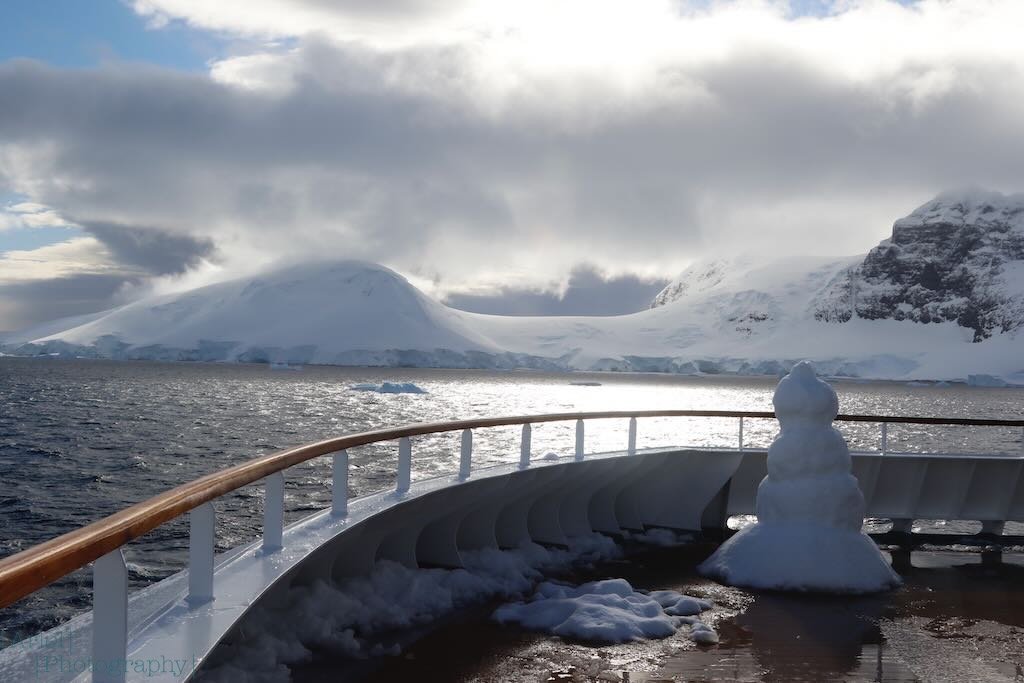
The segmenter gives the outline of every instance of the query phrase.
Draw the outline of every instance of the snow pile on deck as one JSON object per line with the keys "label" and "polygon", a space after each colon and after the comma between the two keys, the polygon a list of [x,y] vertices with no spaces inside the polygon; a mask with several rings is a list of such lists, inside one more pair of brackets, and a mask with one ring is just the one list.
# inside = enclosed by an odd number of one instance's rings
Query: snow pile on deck
{"label": "snow pile on deck", "polygon": [[623,538],[628,541],[650,546],[663,547],[672,547],[693,542],[695,538],[694,532],[680,531],[665,528],[653,527],[641,532],[631,532],[627,530],[623,530]]}
{"label": "snow pile on deck", "polygon": [[531,543],[511,552],[492,549],[462,552],[465,569],[411,569],[390,560],[379,560],[370,576],[348,579],[336,585],[320,581],[292,588],[281,605],[258,607],[245,621],[241,630],[246,636],[221,645],[211,661],[200,670],[199,681],[291,681],[290,665],[311,661],[314,651],[354,658],[401,654],[401,639],[411,640],[407,629],[424,626],[453,611],[494,597],[514,598],[527,594],[546,572],[563,570],[573,566],[584,566],[618,557],[622,549],[611,539],[596,533],[571,539],[569,549],[550,549]]}
{"label": "snow pile on deck", "polygon": [[366,383],[355,384],[350,387],[351,390],[391,394],[403,393],[424,394],[428,392],[414,383],[402,383],[384,382],[380,384]]}
{"label": "snow pile on deck", "polygon": [[684,624],[690,626],[690,636],[696,643],[717,643],[717,634],[696,616],[712,607],[709,602],[672,591],[659,591],[648,594],[637,592],[625,579],[611,579],[587,583],[575,588],[551,582],[541,583],[529,601],[506,604],[496,610],[492,617],[500,623],[516,623],[528,629],[547,632],[560,637],[600,643],[621,643],[635,640],[664,638],[672,635]]}
{"label": "snow pile on deck", "polygon": [[812,364],[802,361],[779,383],[773,401],[782,430],[768,451],[768,474],[759,486],[756,504],[758,522],[736,533],[699,567],[701,572],[729,584],[755,588],[850,593],[866,593],[887,590],[901,583],[869,536],[862,532],[865,507],[863,496],[851,471],[851,460],[845,439],[830,424],[838,412],[838,400],[833,388],[816,377]]}

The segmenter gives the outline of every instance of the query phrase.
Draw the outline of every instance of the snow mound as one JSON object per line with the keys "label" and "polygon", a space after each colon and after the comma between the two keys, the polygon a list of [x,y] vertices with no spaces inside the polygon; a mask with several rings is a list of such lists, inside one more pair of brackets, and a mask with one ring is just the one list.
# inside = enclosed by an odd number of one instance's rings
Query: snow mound
{"label": "snow mound", "polygon": [[350,387],[351,390],[360,391],[365,391],[389,394],[407,393],[416,394],[424,394],[428,392],[420,387],[413,383],[401,383],[383,382],[382,384],[366,383],[355,384]]}
{"label": "snow mound", "polygon": [[415,636],[401,631],[428,624],[453,611],[494,597],[513,598],[529,592],[546,571],[561,571],[619,557],[622,551],[613,540],[598,533],[572,538],[568,549],[550,549],[531,543],[510,551],[491,549],[462,552],[465,569],[411,569],[393,561],[379,560],[369,575],[333,584],[320,580],[291,588],[280,605],[259,605],[246,617],[245,632],[252,636],[222,644],[199,672],[200,681],[292,681],[290,666],[312,660],[314,650],[341,657],[358,658],[400,655],[403,643],[413,640]]}
{"label": "snow mound", "polygon": [[679,532],[665,528],[652,527],[642,532],[633,532],[625,531],[622,536],[627,540],[645,545],[660,547],[672,547],[692,542],[695,535],[691,532]]}
{"label": "snow mound", "polygon": [[710,627],[693,617],[710,608],[711,603],[670,591],[662,591],[646,594],[636,591],[625,579],[611,579],[587,583],[577,587],[547,582],[540,584],[530,601],[510,603],[499,607],[491,617],[500,623],[516,623],[527,629],[546,632],[560,637],[590,642],[617,643],[646,639],[659,639],[673,635],[682,625],[689,625],[694,642],[717,642],[717,636]]}
{"label": "snow mound", "polygon": [[851,459],[845,439],[830,425],[838,412],[838,399],[833,388],[816,377],[812,365],[803,361],[779,382],[773,401],[782,430],[768,450],[768,474],[759,486],[756,503],[757,523],[740,530],[699,567],[701,572],[730,584],[754,588],[843,593],[869,593],[891,589],[901,582],[872,540],[862,530],[865,508],[864,498],[851,471]]}

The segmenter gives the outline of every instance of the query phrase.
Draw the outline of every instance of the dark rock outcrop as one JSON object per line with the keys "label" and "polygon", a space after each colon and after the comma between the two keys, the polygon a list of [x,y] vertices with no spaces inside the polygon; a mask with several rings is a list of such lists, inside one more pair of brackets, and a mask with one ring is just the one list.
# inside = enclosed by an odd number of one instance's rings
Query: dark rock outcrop
{"label": "dark rock outcrop", "polygon": [[1024,196],[973,191],[943,194],[894,224],[892,237],[871,250],[861,264],[839,275],[813,309],[817,320],[845,322],[855,315],[860,318],[907,320],[923,323],[952,321],[974,332],[974,341],[981,341],[996,333],[1011,331],[1024,325],[1024,299],[1021,286],[1024,282]]}

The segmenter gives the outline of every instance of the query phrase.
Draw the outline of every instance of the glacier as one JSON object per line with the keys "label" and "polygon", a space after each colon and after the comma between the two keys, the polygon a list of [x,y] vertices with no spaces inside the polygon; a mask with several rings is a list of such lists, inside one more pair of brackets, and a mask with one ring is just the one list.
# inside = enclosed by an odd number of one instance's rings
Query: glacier
{"label": "glacier", "polygon": [[[1019,338],[1024,316],[1024,195],[965,192],[943,194],[895,224],[892,236],[867,255],[835,259],[796,257],[770,262],[741,254],[694,264],[655,298],[649,310],[613,317],[517,317],[476,314],[453,309],[424,294],[396,272],[375,263],[344,261],[303,264],[179,293],[147,297],[115,309],[59,321],[3,336],[0,353],[93,358],[508,370],[650,372],[696,375],[785,375],[798,360],[812,360],[823,376],[873,379],[966,381],[970,375],[997,378],[995,384],[1024,384],[1024,359]],[[959,240],[955,249],[945,245],[951,236]]]}

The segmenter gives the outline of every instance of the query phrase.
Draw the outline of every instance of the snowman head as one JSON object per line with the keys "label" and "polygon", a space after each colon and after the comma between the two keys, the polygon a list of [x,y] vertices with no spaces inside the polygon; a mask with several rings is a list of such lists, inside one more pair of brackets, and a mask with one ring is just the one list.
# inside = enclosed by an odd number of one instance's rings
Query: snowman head
{"label": "snowman head", "polygon": [[773,400],[777,417],[782,425],[788,420],[806,420],[830,423],[838,413],[838,398],[831,386],[817,378],[813,365],[809,362],[803,361],[794,366],[790,373],[779,382]]}

